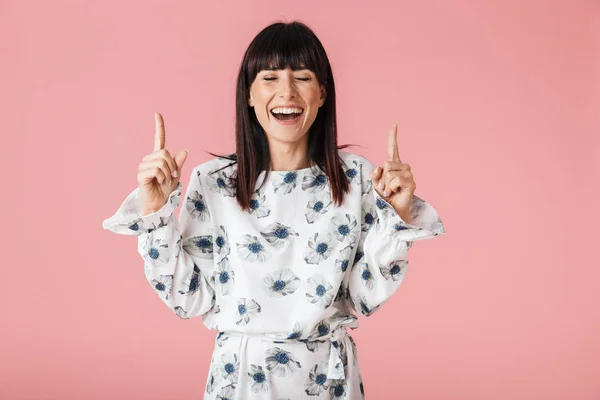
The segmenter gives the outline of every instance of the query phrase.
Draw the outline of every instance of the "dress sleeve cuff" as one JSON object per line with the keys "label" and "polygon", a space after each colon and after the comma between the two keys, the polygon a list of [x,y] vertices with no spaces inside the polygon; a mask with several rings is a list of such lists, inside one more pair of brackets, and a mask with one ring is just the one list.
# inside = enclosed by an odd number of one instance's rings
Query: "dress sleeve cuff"
{"label": "dress sleeve cuff", "polygon": [[375,209],[378,217],[376,228],[381,234],[401,240],[410,241],[422,240],[445,234],[445,229],[440,217],[434,208],[424,200],[413,194],[410,210],[411,218],[411,223],[404,222],[392,206],[371,187],[372,194],[375,199]]}
{"label": "dress sleeve cuff", "polygon": [[102,224],[103,228],[118,234],[131,235],[139,236],[143,233],[147,233],[167,224],[171,215],[179,205],[180,201],[182,184],[178,182],[177,186],[169,196],[169,198],[162,208],[153,213],[141,217],[141,201],[139,195],[139,188],[137,188],[130,193],[113,216],[104,220]]}

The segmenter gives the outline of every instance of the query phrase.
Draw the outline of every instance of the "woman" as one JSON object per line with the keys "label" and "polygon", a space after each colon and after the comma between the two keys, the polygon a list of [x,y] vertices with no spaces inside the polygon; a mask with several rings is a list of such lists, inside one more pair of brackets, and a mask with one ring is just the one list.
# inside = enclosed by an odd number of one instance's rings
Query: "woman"
{"label": "woman", "polygon": [[144,260],[147,279],[166,305],[182,318],[203,317],[204,324],[217,333],[204,399],[362,399],[364,392],[355,345],[346,328],[357,328],[357,314],[370,316],[399,288],[407,267],[407,252],[413,242],[446,233],[438,214],[428,203],[414,195],[415,185],[409,165],[401,162],[396,146],[396,123],[389,134],[389,161],[375,169],[366,158],[342,150],[337,146],[335,88],[331,68],[323,46],[311,30],[300,22],[272,24],[259,33],[247,49],[239,72],[236,97],[236,153],[229,156],[217,156],[193,169],[178,220],[173,213],[179,204],[182,184],[177,180],[188,152],[184,151],[172,157],[164,148],[165,135],[162,117],[158,114],[154,152],[144,157],[139,169],[138,186],[125,200],[116,214],[102,225],[113,232],[138,236],[138,249]]}

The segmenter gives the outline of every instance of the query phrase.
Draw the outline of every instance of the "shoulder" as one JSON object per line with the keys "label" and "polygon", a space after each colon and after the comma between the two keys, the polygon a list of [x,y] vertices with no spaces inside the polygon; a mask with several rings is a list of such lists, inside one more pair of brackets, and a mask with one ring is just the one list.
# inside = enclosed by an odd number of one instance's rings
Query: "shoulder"
{"label": "shoulder", "polygon": [[235,171],[237,167],[237,161],[223,157],[214,157],[194,167],[192,171],[193,176],[200,175],[205,177],[217,173],[222,173],[229,176]]}
{"label": "shoulder", "polygon": [[355,168],[359,168],[363,171],[370,172],[374,168],[374,164],[368,159],[364,156],[354,153],[349,152],[344,150],[338,150],[338,153],[346,169]]}

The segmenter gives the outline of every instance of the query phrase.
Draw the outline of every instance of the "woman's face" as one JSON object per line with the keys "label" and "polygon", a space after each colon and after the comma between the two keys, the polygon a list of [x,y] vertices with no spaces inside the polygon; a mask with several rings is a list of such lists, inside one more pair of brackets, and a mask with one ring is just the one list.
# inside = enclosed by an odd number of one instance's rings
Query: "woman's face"
{"label": "woman's face", "polygon": [[[318,82],[315,74],[307,69],[294,71],[290,67],[280,70],[263,70],[258,73],[250,88],[250,97],[247,102],[254,110],[258,120],[268,137],[269,141],[273,140],[288,143],[299,141],[303,139],[316,118],[319,108],[325,103],[325,90]],[[287,119],[281,121],[278,117]],[[289,114],[290,110],[294,114]],[[296,114],[300,110],[300,115]]]}

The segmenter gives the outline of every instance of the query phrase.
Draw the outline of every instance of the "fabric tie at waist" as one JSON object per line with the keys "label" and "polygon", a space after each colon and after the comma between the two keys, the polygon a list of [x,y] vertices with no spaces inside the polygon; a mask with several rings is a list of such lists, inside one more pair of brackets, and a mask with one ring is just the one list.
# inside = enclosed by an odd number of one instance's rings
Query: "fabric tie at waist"
{"label": "fabric tie at waist", "polygon": [[328,370],[327,375],[328,379],[345,379],[345,375],[343,363],[341,357],[341,348],[339,344],[341,339],[348,335],[345,327],[341,327],[332,331],[330,339],[330,352],[328,366]]}
{"label": "fabric tie at waist", "polygon": [[341,352],[340,341],[348,335],[346,328],[343,325],[334,329],[326,335],[312,338],[286,339],[278,339],[259,334],[250,334],[234,331],[219,331],[219,335],[231,336],[235,336],[247,339],[256,339],[273,343],[291,343],[306,342],[329,341],[330,350],[329,355],[327,374],[328,379],[345,379],[345,375],[344,368],[341,356]]}

